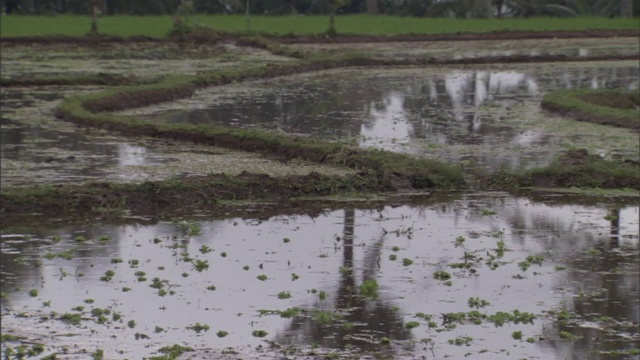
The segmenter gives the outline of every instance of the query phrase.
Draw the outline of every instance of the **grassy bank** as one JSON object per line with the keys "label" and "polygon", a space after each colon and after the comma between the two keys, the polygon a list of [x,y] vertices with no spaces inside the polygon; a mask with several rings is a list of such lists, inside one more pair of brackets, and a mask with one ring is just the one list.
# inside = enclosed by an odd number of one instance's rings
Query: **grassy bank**
{"label": "grassy bank", "polygon": [[562,90],[553,92],[548,94],[543,98],[542,107],[548,110],[580,121],[584,121],[640,130],[640,113],[638,109],[640,106],[640,95],[637,91],[633,92],[620,89],[615,90],[609,89],[598,90],[580,89],[573,90]]}
{"label": "grassy bank", "polygon": [[[343,34],[390,35],[405,34],[449,34],[463,32],[530,31],[587,30],[596,29],[638,29],[638,19],[630,18],[617,18],[613,19],[596,17],[564,18],[470,19],[424,18],[388,16],[351,15],[336,17],[336,32]],[[0,23],[0,37],[64,35],[78,36],[86,34],[90,28],[90,20],[88,16],[61,15],[57,16],[21,16],[14,15],[3,17]],[[98,32],[109,35],[126,36],[141,35],[156,37],[165,37],[172,27],[173,22],[171,16],[106,16],[99,19]],[[329,20],[328,16],[251,16],[251,31],[279,35],[310,35],[324,33],[328,28]],[[193,17],[193,23],[232,33],[247,32],[246,17],[239,15],[198,15]]]}

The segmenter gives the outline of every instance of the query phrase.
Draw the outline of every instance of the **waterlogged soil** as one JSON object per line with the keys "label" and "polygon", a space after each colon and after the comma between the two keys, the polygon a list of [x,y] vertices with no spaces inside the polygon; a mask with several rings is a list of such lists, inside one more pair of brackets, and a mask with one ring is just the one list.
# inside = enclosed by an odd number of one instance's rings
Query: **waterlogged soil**
{"label": "waterlogged soil", "polygon": [[274,176],[304,175],[315,172],[327,175],[350,175],[351,170],[295,160],[285,163],[277,159],[270,159],[251,153],[195,144],[153,139],[132,139],[125,141],[104,131],[92,129],[83,129],[55,118],[53,112],[64,96],[101,90],[97,87],[43,86],[26,88],[14,87],[2,89],[0,143],[2,181],[0,187],[40,184],[76,184],[99,181],[121,182],[165,180],[172,177],[217,174],[237,175],[247,170]]}
{"label": "waterlogged soil", "polygon": [[[58,358],[81,359],[101,348],[107,358],[140,358],[156,354],[161,347],[176,344],[192,347],[197,357],[215,358],[224,351],[242,359],[289,357],[309,360],[333,353],[341,358],[364,358],[375,353],[380,358],[410,359],[470,356],[475,359],[561,359],[570,358],[619,359],[607,352],[633,352],[638,343],[638,237],[638,207],[601,204],[594,206],[566,205],[553,198],[539,202],[498,193],[453,195],[385,205],[355,205],[308,212],[303,205],[283,216],[282,205],[244,207],[245,216],[233,217],[201,215],[189,218],[152,218],[127,224],[94,223],[20,226],[2,229],[2,333],[25,337],[24,342],[45,344],[45,354],[59,353]],[[64,323],[74,315],[79,316],[77,325]],[[2,351],[19,343],[3,342]]]}
{"label": "waterlogged soil", "polygon": [[97,44],[93,46],[78,46],[74,44],[46,44],[20,45],[0,43],[1,58],[0,69],[3,78],[13,78],[64,75],[69,76],[101,73],[148,78],[177,74],[195,75],[200,72],[250,67],[265,63],[274,63],[290,61],[291,59],[275,55],[263,49],[236,46],[232,43],[209,45],[197,45],[181,46],[175,43],[133,43],[129,44],[111,43]]}
{"label": "waterlogged soil", "polygon": [[358,50],[371,54],[376,58],[397,60],[402,59],[444,58],[459,59],[466,59],[479,57],[496,56],[569,56],[573,57],[602,56],[628,56],[640,54],[640,45],[635,37],[621,37],[604,39],[600,38],[557,39],[526,39],[498,41],[492,40],[458,41],[453,45],[446,41],[417,41],[404,42],[400,41],[379,43],[368,42],[358,43],[336,43],[316,44],[312,43],[289,45],[293,48],[308,53],[336,54],[341,52]]}
{"label": "waterlogged soil", "polygon": [[572,88],[622,88],[636,91],[640,87],[638,62],[617,61],[607,62],[473,66],[380,69],[357,69],[335,70],[204,89],[191,98],[151,107],[131,110],[122,113],[155,121],[232,126],[274,130],[295,134],[351,142],[362,147],[383,149],[455,162],[469,168],[496,170],[502,168],[513,170],[544,166],[559,153],[571,148],[583,148],[608,158],[638,160],[639,149],[637,135],[627,130],[573,121],[542,111],[539,106],[543,96],[550,91]]}

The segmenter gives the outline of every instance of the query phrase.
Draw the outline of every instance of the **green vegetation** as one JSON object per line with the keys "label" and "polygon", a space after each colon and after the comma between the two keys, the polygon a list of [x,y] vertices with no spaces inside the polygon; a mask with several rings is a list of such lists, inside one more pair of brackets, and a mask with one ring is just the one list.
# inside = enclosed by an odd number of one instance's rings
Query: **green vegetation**
{"label": "green vegetation", "polygon": [[199,333],[203,331],[207,331],[211,328],[209,326],[205,324],[200,324],[198,321],[197,323],[187,327],[187,329],[195,331],[197,333]]}
{"label": "green vegetation", "polygon": [[367,279],[361,284],[359,288],[360,292],[360,295],[364,297],[373,299],[377,299],[378,295],[378,290],[379,286],[376,280],[374,279]]}
{"label": "green vegetation", "polygon": [[588,188],[625,188],[640,189],[640,173],[638,165],[631,162],[613,161],[604,159],[599,156],[590,154],[585,150],[570,150],[559,157],[546,167],[528,170],[520,176],[520,182],[522,186],[552,187],[560,187],[569,188],[573,187]]}
{"label": "green vegetation", "polygon": [[[637,21],[632,18],[578,17],[572,18],[543,18],[479,19],[424,18],[416,17],[355,15],[337,16],[335,27],[338,34],[363,34],[386,35],[409,34],[437,34],[463,32],[527,31],[577,30],[596,29],[637,29]],[[84,36],[90,28],[90,19],[86,16],[71,15],[47,16],[20,16],[12,15],[4,18],[0,25],[1,37],[62,35],[73,36]],[[99,21],[99,30],[101,34],[127,37],[137,35],[156,37],[166,37],[172,28],[173,22],[171,16],[131,16],[120,15],[102,17]],[[251,16],[251,28],[254,33],[281,35],[316,35],[325,33],[328,27],[328,16]],[[236,33],[246,33],[246,18],[241,15],[194,15],[193,22],[220,31]]]}
{"label": "green vegetation", "polygon": [[640,94],[636,91],[628,91],[620,89],[602,89],[598,90],[584,89],[572,89],[555,91],[545,95],[542,103],[543,107],[549,110],[561,113],[577,120],[593,122],[640,130]]}
{"label": "green vegetation", "polygon": [[171,346],[166,346],[159,349],[158,351],[165,355],[161,356],[151,357],[150,360],[175,360],[181,355],[186,352],[190,352],[194,351],[193,348],[175,344]]}
{"label": "green vegetation", "polygon": [[268,335],[268,333],[266,331],[262,330],[254,330],[252,333],[253,336],[256,337],[264,337]]}
{"label": "green vegetation", "polygon": [[405,324],[405,326],[407,329],[411,329],[419,326],[420,325],[419,322],[414,321],[410,321]]}
{"label": "green vegetation", "polygon": [[444,281],[448,280],[451,278],[451,274],[445,271],[436,271],[435,273],[434,271],[433,277],[434,279]]}

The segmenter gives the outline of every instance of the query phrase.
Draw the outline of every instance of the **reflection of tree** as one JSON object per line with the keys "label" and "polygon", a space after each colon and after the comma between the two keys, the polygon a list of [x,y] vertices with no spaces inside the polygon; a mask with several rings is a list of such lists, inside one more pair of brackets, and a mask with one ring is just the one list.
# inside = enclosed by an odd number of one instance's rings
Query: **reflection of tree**
{"label": "reflection of tree", "polygon": [[[373,340],[385,336],[392,339],[403,340],[410,338],[410,332],[404,328],[402,318],[399,313],[391,308],[388,301],[366,299],[358,295],[359,283],[356,279],[356,269],[353,269],[354,261],[354,249],[355,211],[351,209],[345,209],[342,243],[343,269],[348,268],[352,271],[341,271],[341,275],[334,305],[336,311],[344,315],[344,321],[355,326],[330,326],[319,324],[307,316],[297,316],[293,318],[287,330],[276,339],[279,343],[296,345],[305,344],[309,345],[316,344],[326,348],[337,349],[343,349],[348,345],[353,345],[363,350],[374,351],[385,348]],[[363,277],[362,281],[374,278],[375,266],[379,257],[383,236],[374,246],[374,250],[368,253],[365,257],[362,271]]]}
{"label": "reflection of tree", "polygon": [[[640,290],[640,275],[638,271],[638,261],[637,244],[631,249],[622,247],[620,243],[620,232],[622,209],[619,205],[608,209],[606,218],[610,222],[609,233],[596,233],[580,228],[578,219],[572,218],[577,210],[569,206],[545,207],[535,211],[527,204],[523,207],[517,206],[508,221],[515,240],[530,242],[532,238],[547,251],[578,253],[567,260],[566,282],[576,284],[574,291],[577,295],[573,297],[572,308],[582,319],[601,323],[604,316],[619,321],[628,321],[636,325],[623,330],[636,337],[640,329],[637,324],[640,319],[640,306],[637,301],[637,295]],[[597,327],[580,327],[573,325],[571,327],[561,326],[559,331],[569,331],[583,338],[570,343],[562,341],[549,340],[551,345],[559,350],[566,349],[572,354],[572,358],[588,358],[599,351],[618,350],[629,346],[622,336]],[[548,333],[546,337],[557,338],[558,333]],[[589,249],[597,250],[589,253]],[[610,321],[608,326],[615,323]]]}

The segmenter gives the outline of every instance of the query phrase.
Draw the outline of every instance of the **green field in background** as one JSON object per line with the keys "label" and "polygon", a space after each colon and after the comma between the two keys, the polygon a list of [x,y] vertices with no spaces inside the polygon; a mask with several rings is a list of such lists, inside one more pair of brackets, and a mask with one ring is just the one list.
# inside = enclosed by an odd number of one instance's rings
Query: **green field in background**
{"label": "green field in background", "polygon": [[[386,16],[350,15],[336,17],[336,31],[343,34],[364,34],[387,35],[416,33],[417,34],[434,34],[468,32],[515,31],[522,30],[538,31],[561,30],[608,29],[638,29],[638,18],[526,18],[504,19],[466,19],[426,18]],[[61,15],[57,16],[12,16],[2,16],[0,23],[0,37],[63,35],[84,35],[90,30],[90,18],[86,16]],[[124,36],[141,35],[164,38],[172,27],[173,22],[171,16],[106,16],[99,19],[98,30],[103,34]],[[329,20],[328,16],[252,16],[250,30],[279,35],[291,34],[304,35],[323,34],[328,28]],[[192,23],[230,32],[246,32],[247,26],[245,17],[241,15],[197,15],[192,18]]]}

